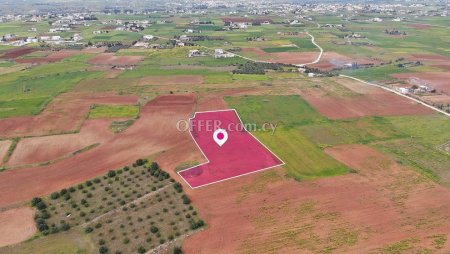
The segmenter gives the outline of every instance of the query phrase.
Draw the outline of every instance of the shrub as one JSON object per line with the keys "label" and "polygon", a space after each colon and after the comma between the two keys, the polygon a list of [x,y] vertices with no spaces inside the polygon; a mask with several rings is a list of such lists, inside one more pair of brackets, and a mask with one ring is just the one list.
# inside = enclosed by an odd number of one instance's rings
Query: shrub
{"label": "shrub", "polygon": [[61,228],[62,231],[68,231],[70,229],[70,225],[66,223],[62,223]]}
{"label": "shrub", "polygon": [[40,201],[42,202],[39,202],[35,205],[38,210],[43,210],[47,208],[47,206],[44,202]]}
{"label": "shrub", "polygon": [[42,201],[42,199],[38,197],[36,197],[32,199],[31,204],[33,207],[35,206]]}
{"label": "shrub", "polygon": [[182,254],[183,253],[181,248],[179,247],[174,247],[173,252],[173,254]]}
{"label": "shrub", "polygon": [[191,202],[189,198],[185,195],[182,195],[183,204],[190,204]]}
{"label": "shrub", "polygon": [[137,251],[138,251],[139,254],[143,254],[146,253],[146,249],[144,247],[140,246]]}
{"label": "shrub", "polygon": [[159,165],[155,162],[152,162],[150,166],[150,170],[153,171],[155,171],[159,169]]}
{"label": "shrub", "polygon": [[88,228],[85,228],[85,233],[91,233],[94,229],[90,227],[86,227]]}
{"label": "shrub", "polygon": [[99,254],[104,254],[108,253],[108,248],[104,246],[101,246],[99,249]]}
{"label": "shrub", "polygon": [[59,192],[54,192],[50,195],[51,199],[53,199],[54,200],[59,198],[60,196]]}
{"label": "shrub", "polygon": [[115,177],[116,176],[116,172],[112,170],[110,170],[107,174],[108,177],[111,178]]}
{"label": "shrub", "polygon": [[156,233],[160,230],[155,226],[151,226],[150,231],[155,234]]}
{"label": "shrub", "polygon": [[141,166],[143,165],[148,161],[144,159],[139,159],[138,160],[137,159],[135,163],[137,166]]}
{"label": "shrub", "polygon": [[48,225],[44,222],[43,223],[39,223],[37,226],[39,231],[42,232],[43,232],[49,229]]}

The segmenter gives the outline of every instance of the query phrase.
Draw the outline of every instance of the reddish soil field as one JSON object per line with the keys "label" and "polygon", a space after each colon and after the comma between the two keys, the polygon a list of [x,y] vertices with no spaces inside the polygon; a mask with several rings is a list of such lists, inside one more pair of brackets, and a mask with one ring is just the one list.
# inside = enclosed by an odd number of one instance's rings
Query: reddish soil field
{"label": "reddish soil field", "polygon": [[[208,228],[187,238],[182,249],[188,253],[320,253],[326,250],[335,253],[377,253],[395,243],[413,238],[418,239],[411,241],[410,254],[427,248],[437,253],[450,248],[448,240],[440,248],[432,241],[438,233],[448,237],[450,232],[449,214],[450,210],[450,191],[424,178],[412,170],[399,166],[391,159],[369,147],[361,145],[349,145],[326,149],[327,153],[356,170],[356,174],[305,182],[298,182],[285,177],[282,169],[267,171],[238,178],[232,181],[225,181],[208,187],[192,190],[187,190],[200,214],[207,222]],[[173,164],[168,160],[166,165],[163,161],[162,165],[167,166]]]}
{"label": "reddish soil field", "polygon": [[0,55],[0,58],[11,59],[19,57],[30,53],[35,51],[37,50],[33,48],[23,47],[19,47],[21,48],[17,48],[9,50]]}
{"label": "reddish soil field", "polygon": [[448,95],[442,94],[440,95],[432,95],[422,96],[421,99],[428,102],[432,104],[434,103],[439,104],[450,104],[450,96]]}
{"label": "reddish soil field", "polygon": [[191,84],[202,84],[204,80],[203,81],[203,76],[199,75],[174,75],[170,76],[150,76],[143,78],[139,80],[138,85],[172,85]]}
{"label": "reddish soil field", "polygon": [[[195,188],[211,184],[274,167],[283,163],[280,160],[251,135],[242,128],[244,127],[235,110],[229,110],[225,111],[205,112],[196,112],[195,117],[190,119],[191,133],[193,138],[208,160],[210,162],[178,172],[190,186],[191,188]],[[216,129],[225,129],[228,134],[228,140],[221,147],[213,140],[213,134]],[[206,128],[208,123],[214,124],[221,123],[216,126],[211,126],[211,129]]]}
{"label": "reddish soil field", "polygon": [[102,53],[89,60],[89,63],[93,64],[106,65],[134,65],[138,63],[140,61],[144,59],[144,57],[142,56],[117,56],[116,57],[114,53]]}
{"label": "reddish soil field", "polygon": [[96,119],[85,121],[79,133],[62,135],[55,135],[22,139],[17,146],[7,165],[12,167],[22,165],[40,163],[54,160],[91,145],[98,143],[104,143],[115,135],[108,128],[112,120],[108,119]]}
{"label": "reddish soil field", "polygon": [[105,78],[109,78],[110,79],[115,78],[120,75],[123,71],[121,70],[110,70],[105,74]]}
{"label": "reddish soil field", "polygon": [[52,53],[45,57],[41,57],[25,58],[16,59],[14,60],[18,63],[28,63],[35,64],[46,63],[50,63],[57,62],[65,58],[69,57],[78,53],[80,53],[80,51],[74,50],[61,50],[56,52]]}
{"label": "reddish soil field", "polygon": [[81,52],[86,53],[101,53],[105,52],[106,48],[107,47],[87,47],[89,48],[85,48],[81,50]]}
{"label": "reddish soil field", "polygon": [[350,95],[346,94],[340,94],[334,91],[330,91],[328,87],[324,86],[306,89],[299,90],[300,95],[311,105],[323,115],[331,119],[342,119],[369,116],[413,115],[433,114],[432,110],[407,99],[380,89],[376,87],[377,91],[370,89],[367,94],[355,93]]}
{"label": "reddish soil field", "polygon": [[189,133],[179,132],[176,128],[176,123],[181,119],[187,120],[194,107],[195,95],[168,95],[158,97],[141,108],[140,117],[134,124],[124,131],[115,135],[110,139],[90,150],[76,155],[48,166],[8,170],[0,173],[0,207],[27,200],[35,196],[45,195],[65,187],[76,184],[105,173],[109,170],[127,165],[139,158],[169,150],[178,145],[178,143],[189,139]]}
{"label": "reddish soil field", "polygon": [[0,141],[0,165],[4,164],[3,163],[3,159],[7,153],[8,149],[10,146],[12,142],[9,140],[3,140],[5,141]]}
{"label": "reddish soil field", "polygon": [[411,56],[407,56],[406,59],[410,61],[419,61],[424,64],[429,65],[440,68],[450,70],[450,58],[443,56],[439,55],[425,54],[412,54]]}
{"label": "reddish soil field", "polygon": [[392,74],[391,76],[395,77],[396,78],[407,80],[414,78],[422,80],[430,84],[439,92],[443,92],[449,95],[450,95],[450,82],[449,84],[450,76],[450,72],[417,72],[413,73],[406,73]]}
{"label": "reddish soil field", "polygon": [[138,98],[135,96],[119,96],[112,93],[95,94],[81,93],[65,93],[55,98],[46,108],[42,113],[36,116],[32,116],[16,117],[4,119],[0,119],[0,138],[19,136],[36,136],[72,132],[78,130],[83,122],[85,117],[89,111],[90,104],[135,104]]}
{"label": "reddish soil field", "polygon": [[35,234],[36,230],[34,220],[33,218],[34,214],[34,210],[28,207],[23,207],[21,208],[16,208],[5,211],[0,213],[0,247],[15,244],[23,241],[31,237]]}

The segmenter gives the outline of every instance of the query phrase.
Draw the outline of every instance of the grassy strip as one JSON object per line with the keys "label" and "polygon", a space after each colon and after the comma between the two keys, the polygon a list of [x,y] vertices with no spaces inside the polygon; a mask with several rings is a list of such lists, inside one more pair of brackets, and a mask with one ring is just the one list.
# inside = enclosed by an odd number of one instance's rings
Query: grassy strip
{"label": "grassy strip", "polygon": [[20,141],[20,137],[16,137],[12,139],[12,142],[9,148],[8,149],[7,153],[3,159],[3,163],[7,163],[15,150],[19,141]]}

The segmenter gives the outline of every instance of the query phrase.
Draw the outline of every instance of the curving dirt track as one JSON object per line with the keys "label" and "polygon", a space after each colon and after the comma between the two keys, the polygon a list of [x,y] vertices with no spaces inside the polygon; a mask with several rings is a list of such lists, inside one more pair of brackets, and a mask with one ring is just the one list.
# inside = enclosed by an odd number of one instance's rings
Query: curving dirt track
{"label": "curving dirt track", "polygon": [[0,247],[15,244],[23,241],[33,236],[36,231],[34,219],[34,210],[28,207],[24,207],[20,208],[16,208],[5,211],[0,213]]}
{"label": "curving dirt track", "polygon": [[[290,52],[268,53],[259,48],[244,48],[243,52],[251,54],[256,56],[255,58],[259,60],[279,63],[292,64],[299,64],[310,63],[314,61],[318,56],[320,52]],[[380,62],[372,59],[364,58],[354,58],[350,57],[334,52],[324,52],[319,62],[310,65],[308,67],[317,68],[323,71],[329,71],[333,69],[345,67],[346,64],[350,64],[356,62],[359,64],[375,64]]]}
{"label": "curving dirt track", "polygon": [[17,136],[36,136],[72,132],[78,130],[83,122],[86,115],[89,111],[90,104],[132,104],[136,103],[138,98],[135,96],[119,96],[112,93],[93,94],[89,93],[66,93],[57,97],[47,106],[43,112],[36,116],[12,117],[13,118],[0,119],[0,138],[5,138]]}
{"label": "curving dirt track", "polygon": [[18,169],[5,171],[0,173],[0,207],[28,200],[35,196],[45,195],[62,188],[79,183],[102,174],[109,170],[124,166],[137,159],[167,150],[177,146],[178,142],[189,139],[189,133],[179,132],[176,128],[176,124],[179,120],[189,118],[194,106],[195,100],[194,95],[168,95],[158,97],[141,108],[140,118],[125,131],[117,134],[112,138],[93,149],[45,167]]}
{"label": "curving dirt track", "polygon": [[[354,174],[312,181],[298,182],[285,177],[282,169],[246,176],[195,190],[187,190],[199,212],[208,224],[208,228],[187,238],[183,246],[185,253],[311,253],[329,250],[335,253],[371,253],[403,240],[418,238],[411,245],[411,252],[426,248],[439,252],[431,239],[437,234],[450,235],[449,213],[450,209],[450,191],[424,178],[412,170],[398,165],[391,159],[369,147],[361,145],[345,145],[327,149],[328,154],[358,171]],[[448,249],[450,244],[447,240],[441,250]]]}

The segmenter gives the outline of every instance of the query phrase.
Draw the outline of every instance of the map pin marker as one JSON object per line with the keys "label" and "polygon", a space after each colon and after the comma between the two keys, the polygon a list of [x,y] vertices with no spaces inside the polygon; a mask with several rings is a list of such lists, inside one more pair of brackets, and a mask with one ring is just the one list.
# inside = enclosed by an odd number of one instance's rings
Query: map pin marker
{"label": "map pin marker", "polygon": [[220,146],[221,146],[227,141],[228,137],[228,133],[223,129],[218,129],[214,132],[213,137],[214,141]]}

